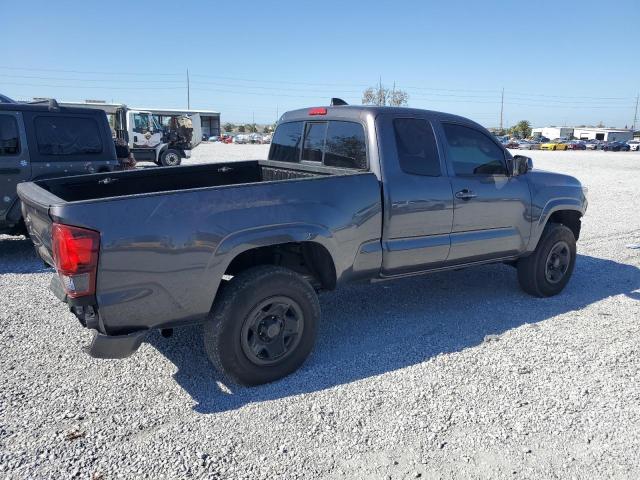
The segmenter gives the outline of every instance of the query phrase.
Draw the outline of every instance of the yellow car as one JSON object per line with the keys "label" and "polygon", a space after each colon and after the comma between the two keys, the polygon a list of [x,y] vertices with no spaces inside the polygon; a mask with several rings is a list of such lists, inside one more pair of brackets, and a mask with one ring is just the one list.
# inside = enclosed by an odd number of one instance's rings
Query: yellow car
{"label": "yellow car", "polygon": [[540,147],[541,150],[567,150],[568,146],[566,142],[560,139],[556,139],[549,142],[541,144]]}

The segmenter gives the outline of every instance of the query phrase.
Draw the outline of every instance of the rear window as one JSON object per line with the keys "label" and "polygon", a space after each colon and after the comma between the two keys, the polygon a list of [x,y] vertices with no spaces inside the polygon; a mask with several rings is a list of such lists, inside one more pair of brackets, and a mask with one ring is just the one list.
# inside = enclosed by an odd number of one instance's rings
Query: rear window
{"label": "rear window", "polygon": [[269,155],[269,159],[272,160],[287,162],[300,162],[300,151],[302,135],[303,122],[282,123],[278,126],[272,139]]}
{"label": "rear window", "polygon": [[10,156],[17,155],[20,151],[20,147],[18,129],[16,119],[7,115],[0,115],[0,156]]}
{"label": "rear window", "polygon": [[432,127],[428,121],[422,119],[404,118],[398,118],[393,121],[397,152],[400,168],[406,173],[427,176],[441,176],[441,171],[439,157],[434,133]]}
{"label": "rear window", "polygon": [[34,121],[38,148],[39,153],[43,155],[66,156],[64,155],[95,154],[102,153],[103,149],[99,128],[97,123],[93,118],[85,117],[59,116],[37,116]]}
{"label": "rear window", "polygon": [[305,127],[305,132],[302,156],[302,160],[322,163],[323,157],[327,127],[327,122],[314,122],[312,123],[307,123]]}
{"label": "rear window", "polygon": [[364,130],[362,125],[353,122],[335,121],[330,121],[328,128],[325,145],[324,165],[334,167],[358,169],[367,169],[367,164],[366,151]]}
{"label": "rear window", "polygon": [[325,121],[321,122],[292,122],[279,125],[273,137],[269,155],[270,160],[290,162],[297,162],[301,160],[320,163],[332,167],[366,170],[367,166],[366,146],[364,130],[362,125],[358,123],[345,121]]}

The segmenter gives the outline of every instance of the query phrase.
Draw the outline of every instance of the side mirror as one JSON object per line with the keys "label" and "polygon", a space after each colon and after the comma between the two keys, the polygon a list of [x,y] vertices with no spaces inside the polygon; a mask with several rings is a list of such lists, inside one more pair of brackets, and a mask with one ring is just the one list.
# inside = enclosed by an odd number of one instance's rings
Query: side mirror
{"label": "side mirror", "polygon": [[525,174],[530,171],[533,167],[533,163],[532,158],[521,155],[515,155],[511,161],[511,176],[517,176]]}

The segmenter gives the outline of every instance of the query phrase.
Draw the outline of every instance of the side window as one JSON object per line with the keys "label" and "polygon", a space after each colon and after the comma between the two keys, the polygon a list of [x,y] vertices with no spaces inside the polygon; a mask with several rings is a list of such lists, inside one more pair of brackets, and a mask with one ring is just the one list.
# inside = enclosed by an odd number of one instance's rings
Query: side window
{"label": "side window", "polygon": [[365,138],[363,127],[359,123],[340,121],[330,121],[328,125],[325,148],[324,165],[334,167],[357,169],[367,169],[367,164]]}
{"label": "side window", "polygon": [[291,122],[281,124],[277,127],[271,142],[270,150],[268,159],[273,160],[287,162],[300,162],[300,151],[302,134],[303,122]]}
{"label": "side window", "polygon": [[308,122],[305,126],[305,133],[302,154],[302,160],[322,163],[323,157],[324,147],[327,128],[327,122]]}
{"label": "side window", "polygon": [[398,118],[393,121],[398,158],[401,169],[406,173],[427,176],[441,176],[441,171],[439,157],[434,133],[431,124],[424,119],[402,118]]}
{"label": "side window", "polygon": [[443,127],[446,137],[449,157],[455,174],[459,176],[478,175],[506,175],[505,155],[503,150],[484,134],[476,129],[455,124],[444,123]]}
{"label": "side window", "polygon": [[95,154],[102,153],[103,149],[98,123],[92,118],[84,117],[58,116],[48,115],[36,117],[34,122],[39,153],[43,155],[66,155]]}
{"label": "side window", "polygon": [[14,117],[7,115],[0,115],[0,156],[10,156],[17,155],[20,151],[20,145],[18,127]]}

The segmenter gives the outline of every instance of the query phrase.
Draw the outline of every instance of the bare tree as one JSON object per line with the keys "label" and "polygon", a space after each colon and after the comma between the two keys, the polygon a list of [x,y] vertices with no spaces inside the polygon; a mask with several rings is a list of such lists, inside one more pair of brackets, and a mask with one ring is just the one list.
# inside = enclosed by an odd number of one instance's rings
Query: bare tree
{"label": "bare tree", "polygon": [[392,89],[385,86],[380,82],[377,87],[368,87],[363,93],[362,100],[362,104],[383,106],[387,105],[392,106],[405,106],[408,104],[409,94],[405,91],[396,89],[395,82]]}

